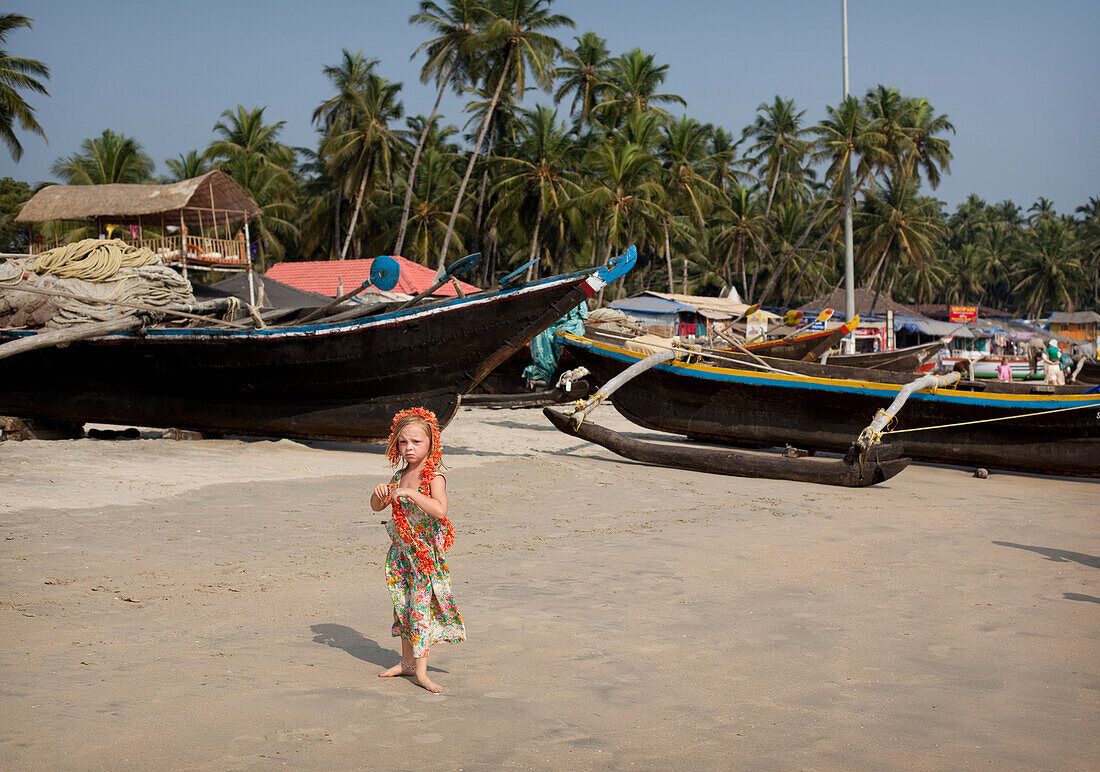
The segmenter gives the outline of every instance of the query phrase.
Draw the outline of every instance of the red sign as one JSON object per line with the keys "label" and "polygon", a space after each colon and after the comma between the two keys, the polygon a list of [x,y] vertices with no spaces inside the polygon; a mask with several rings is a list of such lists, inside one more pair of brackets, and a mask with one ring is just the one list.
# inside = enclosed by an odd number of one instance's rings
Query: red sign
{"label": "red sign", "polygon": [[954,322],[972,322],[977,320],[977,306],[956,306],[952,305],[949,311],[949,321]]}

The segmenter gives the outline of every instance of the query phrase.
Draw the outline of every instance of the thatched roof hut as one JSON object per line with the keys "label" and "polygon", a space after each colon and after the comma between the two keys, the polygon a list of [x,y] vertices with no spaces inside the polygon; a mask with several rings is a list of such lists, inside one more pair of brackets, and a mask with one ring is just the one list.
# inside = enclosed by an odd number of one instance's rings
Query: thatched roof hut
{"label": "thatched roof hut", "polygon": [[260,209],[248,193],[226,173],[215,170],[198,177],[166,185],[128,184],[84,185],[53,185],[38,191],[24,206],[16,218],[16,222],[37,222],[96,219],[124,225],[149,225],[160,222],[177,225],[182,222],[190,228],[201,228],[229,223],[241,223],[260,215]]}

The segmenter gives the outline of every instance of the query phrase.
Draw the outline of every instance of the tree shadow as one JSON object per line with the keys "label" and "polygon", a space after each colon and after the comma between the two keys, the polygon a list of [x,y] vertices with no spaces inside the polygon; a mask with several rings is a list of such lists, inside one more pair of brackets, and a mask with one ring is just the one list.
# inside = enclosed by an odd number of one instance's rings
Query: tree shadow
{"label": "tree shadow", "polygon": [[1067,592],[1063,594],[1064,599],[1070,600],[1090,602],[1100,604],[1100,598],[1086,594]]}
{"label": "tree shadow", "polygon": [[[310,628],[314,635],[314,642],[341,649],[356,658],[383,668],[388,668],[400,662],[400,648],[394,649],[383,648],[375,641],[364,636],[352,628],[343,625],[331,623],[312,624]],[[429,665],[428,670],[446,674],[448,671]]]}
{"label": "tree shadow", "polygon": [[1025,550],[1041,554],[1051,561],[1056,562],[1075,562],[1091,568],[1100,568],[1100,557],[1081,553],[1052,548],[1025,545],[1001,541],[992,541],[993,544]]}

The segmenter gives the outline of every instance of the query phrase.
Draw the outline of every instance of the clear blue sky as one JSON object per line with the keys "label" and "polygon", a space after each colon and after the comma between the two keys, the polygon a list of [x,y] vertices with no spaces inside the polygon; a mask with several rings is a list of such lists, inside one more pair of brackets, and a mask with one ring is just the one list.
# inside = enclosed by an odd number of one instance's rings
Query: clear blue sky
{"label": "clear blue sky", "polygon": [[[267,105],[266,119],[287,122],[281,139],[288,144],[315,147],[311,111],[332,93],[321,67],[339,62],[341,47],[381,60],[380,73],[405,85],[402,94],[407,113],[429,113],[435,92],[417,80],[422,58],[409,59],[427,33],[407,21],[418,5],[412,0],[315,0],[311,2],[230,0],[172,3],[129,0],[14,0],[5,10],[34,18],[34,28],[9,35],[8,52],[41,60],[51,67],[50,97],[30,97],[50,142],[20,132],[26,153],[18,165],[0,151],[0,174],[35,183],[49,179],[52,161],[77,151],[81,141],[109,129],[137,138],[165,174],[164,159],[207,146],[222,110]],[[860,96],[877,83],[895,86],[906,96],[925,96],[955,124],[952,171],[935,193],[952,208],[974,192],[991,204],[1009,198],[1025,209],[1041,195],[1051,199],[1059,212],[1069,212],[1100,192],[1100,88],[1100,0],[924,0],[906,3],[887,0],[849,0],[850,90]],[[560,33],[564,43],[590,29],[605,37],[615,55],[637,45],[669,65],[666,90],[686,97],[688,115],[720,125],[736,135],[753,120],[756,108],[778,95],[795,100],[810,126],[841,98],[841,0],[557,0],[552,8],[575,19],[577,29]],[[444,104],[447,121],[461,125],[467,119],[454,99]]]}

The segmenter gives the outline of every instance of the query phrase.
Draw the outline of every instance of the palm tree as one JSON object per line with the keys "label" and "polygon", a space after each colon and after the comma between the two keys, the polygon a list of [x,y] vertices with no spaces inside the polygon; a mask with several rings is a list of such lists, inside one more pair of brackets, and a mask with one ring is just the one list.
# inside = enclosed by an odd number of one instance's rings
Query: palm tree
{"label": "palm tree", "polygon": [[288,171],[295,162],[295,155],[292,149],[279,143],[276,138],[285,125],[285,120],[268,125],[263,122],[265,107],[254,108],[250,110],[238,104],[236,111],[226,110],[220,115],[225,121],[218,121],[212,129],[219,138],[212,142],[206,152],[207,158],[223,161],[233,161],[246,156],[258,158],[266,164]]}
{"label": "palm tree", "polygon": [[237,183],[248,192],[261,210],[256,226],[255,235],[260,247],[259,264],[262,269],[269,254],[278,261],[286,256],[285,244],[300,235],[296,224],[298,209],[293,180],[286,170],[272,164],[259,154],[243,154],[219,163],[220,167],[232,176]]}
{"label": "palm tree", "polygon": [[[16,123],[24,130],[46,138],[44,131],[34,116],[34,110],[20,94],[19,90],[27,90],[47,96],[48,92],[38,79],[50,79],[49,67],[36,60],[10,56],[6,50],[0,48],[0,136],[8,148],[13,160],[18,162],[23,154],[23,148],[15,134]],[[0,47],[5,45],[9,32],[22,27],[31,28],[33,19],[17,14],[0,14]]]}
{"label": "palm tree", "polygon": [[428,57],[419,75],[422,83],[434,80],[438,89],[435,102],[422,130],[410,164],[400,225],[394,252],[401,255],[407,227],[417,169],[428,135],[428,130],[434,120],[444,93],[449,86],[459,94],[467,83],[477,47],[476,30],[484,12],[477,0],[450,0],[445,9],[430,0],[421,0],[418,13],[410,17],[410,23],[427,25],[435,36],[418,47],[412,56],[424,49]]}
{"label": "palm tree", "polygon": [[904,161],[908,173],[918,177],[922,170],[932,190],[937,188],[941,179],[941,172],[950,172],[949,162],[953,158],[948,140],[942,139],[938,135],[948,131],[955,134],[955,128],[949,121],[946,115],[936,115],[933,109],[926,99],[922,97],[908,101],[905,131],[908,137],[910,148]]}
{"label": "palm tree", "polygon": [[585,125],[590,122],[592,112],[607,90],[611,59],[605,40],[593,32],[587,32],[576,38],[577,46],[562,53],[562,65],[558,67],[555,76],[563,81],[554,95],[555,102],[559,103],[572,92],[573,97],[570,107],[571,113],[576,116],[576,133],[579,140]]}
{"label": "palm tree", "polygon": [[1039,197],[1027,210],[1032,213],[1028,218],[1028,222],[1033,226],[1043,221],[1053,219],[1057,216],[1055,211],[1053,202],[1044,197]]}
{"label": "palm tree", "polygon": [[[380,61],[376,59],[366,59],[359,50],[353,54],[343,48],[341,64],[325,66],[323,70],[338,92],[315,109],[312,118],[314,123],[318,124],[323,134],[322,143],[328,141],[353,111],[356,96],[365,86],[368,78]],[[343,192],[347,185],[346,179],[339,177],[335,178],[336,193],[331,212],[333,220],[333,238],[331,254],[335,255],[339,252],[341,244],[341,215],[344,198]],[[339,175],[344,170],[336,170]]]}
{"label": "palm tree", "polygon": [[675,103],[686,107],[686,101],[679,95],[668,93],[655,93],[665,79],[669,65],[655,65],[655,55],[636,48],[611,61],[608,84],[610,98],[597,105],[600,110],[611,117],[605,123],[614,127],[625,116],[652,111],[666,119],[671,116],[660,105]]}
{"label": "palm tree", "polygon": [[808,147],[802,138],[807,132],[801,125],[805,110],[796,112],[793,100],[785,100],[777,95],[772,104],[761,104],[757,109],[757,115],[753,125],[745,129],[743,138],[756,140],[747,150],[752,162],[764,171],[768,182],[769,193],[764,213],[765,217],[769,217],[781,171],[791,173],[792,167],[800,167],[802,157]]}
{"label": "palm tree", "polygon": [[399,140],[389,123],[402,117],[403,107],[396,97],[402,86],[372,73],[368,75],[362,88],[351,95],[350,112],[337,126],[329,140],[325,142],[321,155],[332,168],[344,170],[343,179],[358,179],[359,183],[355,198],[355,204],[339,258],[345,260],[357,223],[359,214],[370,183],[376,182],[375,174],[380,165],[387,179],[390,174],[393,156]]}
{"label": "palm tree", "polygon": [[868,90],[864,100],[864,106],[874,126],[874,130],[882,136],[882,147],[886,152],[874,165],[875,171],[885,176],[892,173],[895,177],[901,170],[903,161],[912,149],[912,142],[906,129],[907,123],[907,108],[906,101],[897,89],[880,85]]}
{"label": "palm tree", "polygon": [[940,213],[941,204],[938,200],[917,196],[918,184],[915,179],[901,177],[888,180],[881,194],[867,193],[862,211],[858,212],[857,239],[862,246],[862,257],[865,268],[875,261],[863,286],[877,288],[880,283],[880,272],[885,277],[890,267],[899,268],[903,261],[912,270],[923,270],[928,259],[933,256],[935,243],[945,232]]}
{"label": "palm tree", "polygon": [[1013,289],[1014,295],[1020,299],[1021,309],[1029,318],[1042,318],[1044,309],[1060,308],[1071,311],[1075,309],[1074,302],[1075,288],[1082,282],[1084,270],[1079,257],[1080,248],[1069,225],[1061,220],[1046,217],[1024,233],[1020,242],[1015,276],[1018,280]]}
{"label": "palm tree", "polygon": [[[408,223],[406,257],[426,265],[437,255],[446,233],[450,205],[459,182],[459,177],[454,168],[455,155],[434,141],[430,133],[421,158],[421,170],[415,179]],[[470,219],[460,213],[456,223],[456,230],[460,233],[466,232],[471,226]]]}
{"label": "palm tree", "polygon": [[[515,101],[521,101],[525,90],[528,71],[538,84],[548,89],[552,86],[553,76],[552,64],[562,49],[560,42],[545,31],[564,26],[575,26],[572,20],[563,15],[549,13],[550,0],[488,0],[486,23],[479,37],[488,53],[486,62],[477,64],[481,73],[499,72],[494,92],[484,117],[454,204],[439,260],[439,268],[443,266],[458,214],[472,172],[502,90],[506,82],[513,83]],[[496,56],[501,62],[499,71],[489,65]]]}
{"label": "palm tree", "polygon": [[984,302],[990,277],[988,263],[977,247],[972,244],[966,244],[950,258],[948,263],[949,277],[948,283],[944,290],[947,303],[963,303],[974,304]]}
{"label": "palm tree", "polygon": [[295,238],[299,231],[292,221],[297,212],[296,183],[292,170],[296,155],[294,150],[278,142],[278,136],[285,122],[281,121],[269,125],[264,123],[264,107],[248,109],[238,104],[236,110],[225,110],[213,128],[216,138],[208,148],[205,155],[214,162],[215,167],[230,174],[253,198],[262,211],[257,233],[260,246],[261,265],[268,254],[280,259],[285,253],[284,239]]}
{"label": "palm tree", "polygon": [[[888,161],[888,154],[884,147],[885,138],[867,118],[863,107],[855,97],[846,97],[838,108],[827,107],[828,118],[809,130],[818,137],[812,147],[814,161],[830,161],[825,177],[833,182],[827,194],[821,196],[815,212],[807,222],[802,233],[787,250],[770,276],[758,299],[762,303],[769,297],[787,265],[819,222],[824,211],[830,203],[835,203],[852,162],[856,162],[854,182],[849,185],[835,214],[835,222],[822,233],[822,241],[852,204],[855,196],[872,173],[874,166]],[[810,264],[808,259],[799,274],[792,283],[785,302],[789,303]],[[822,242],[812,251],[815,256]]]}
{"label": "palm tree", "polygon": [[709,156],[705,162],[710,171],[708,178],[712,184],[724,191],[744,181],[755,181],[754,176],[739,167],[745,163],[737,158],[737,150],[740,140],[735,140],[732,134],[719,126],[712,126],[709,141]]}
{"label": "palm tree", "polygon": [[107,129],[97,138],[83,140],[80,152],[68,157],[57,159],[51,167],[51,172],[69,184],[82,185],[121,183],[139,183],[150,182],[155,163],[143,150],[140,144],[135,140]]}
{"label": "palm tree", "polygon": [[201,176],[210,170],[210,164],[206,157],[195,150],[191,150],[186,154],[180,154],[175,158],[166,159],[165,164],[171,172],[173,181],[180,181]]}
{"label": "palm tree", "polygon": [[[532,201],[535,205],[534,219],[530,228],[531,240],[528,260],[534,260],[539,254],[539,240],[542,223],[547,215],[561,215],[566,205],[580,190],[576,172],[572,171],[576,164],[577,149],[568,136],[566,126],[557,124],[557,113],[546,107],[539,106],[533,111],[525,111],[515,155],[501,158],[504,174],[496,186],[500,206],[517,212]],[[532,266],[528,273],[529,278],[536,267]]]}
{"label": "palm tree", "polygon": [[601,240],[606,240],[605,263],[614,245],[624,246],[633,240],[635,229],[642,219],[659,220],[664,213],[658,202],[663,193],[662,186],[653,178],[659,163],[657,159],[639,146],[631,143],[623,145],[602,142],[594,151],[589,166],[592,173],[585,190],[576,203],[599,216],[604,232]]}
{"label": "palm tree", "polygon": [[719,221],[723,226],[716,235],[713,242],[716,249],[724,250],[726,256],[722,266],[723,275],[729,285],[733,286],[732,271],[740,271],[742,295],[747,299],[752,297],[755,286],[755,274],[752,287],[749,283],[747,272],[747,257],[750,249],[758,256],[758,265],[768,233],[768,225],[758,200],[747,187],[736,185],[728,191],[719,211]]}

